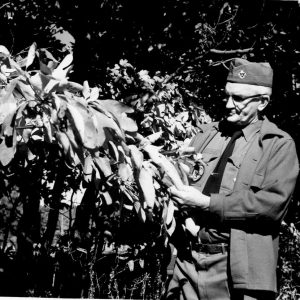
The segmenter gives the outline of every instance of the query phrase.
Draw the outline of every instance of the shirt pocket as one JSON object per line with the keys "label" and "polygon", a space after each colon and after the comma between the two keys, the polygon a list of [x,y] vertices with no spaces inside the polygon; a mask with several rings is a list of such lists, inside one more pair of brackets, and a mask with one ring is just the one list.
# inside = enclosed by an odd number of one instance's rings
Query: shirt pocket
{"label": "shirt pocket", "polygon": [[242,163],[242,162],[244,155],[243,153],[235,153],[231,156],[230,156],[228,160],[238,169],[239,169]]}
{"label": "shirt pocket", "polygon": [[207,148],[203,150],[202,154],[202,158],[203,162],[207,165],[211,163],[211,162],[216,160],[219,156],[220,154],[218,150],[216,149],[211,148]]}

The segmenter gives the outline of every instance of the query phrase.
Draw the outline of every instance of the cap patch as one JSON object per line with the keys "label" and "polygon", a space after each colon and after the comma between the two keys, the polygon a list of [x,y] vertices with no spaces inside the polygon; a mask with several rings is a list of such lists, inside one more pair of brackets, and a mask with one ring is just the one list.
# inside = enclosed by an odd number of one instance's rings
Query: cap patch
{"label": "cap patch", "polygon": [[244,79],[246,76],[247,75],[245,71],[241,70],[240,70],[238,74],[241,79]]}

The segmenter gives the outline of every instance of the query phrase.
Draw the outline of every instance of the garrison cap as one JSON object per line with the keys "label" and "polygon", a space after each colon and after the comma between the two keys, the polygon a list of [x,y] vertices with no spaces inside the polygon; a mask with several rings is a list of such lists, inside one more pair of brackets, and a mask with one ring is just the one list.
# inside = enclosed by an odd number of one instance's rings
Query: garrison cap
{"label": "garrison cap", "polygon": [[273,76],[273,71],[269,63],[264,62],[260,63],[250,62],[244,59],[240,58],[234,58],[231,62],[229,72],[227,79],[228,82],[249,84],[252,85],[264,86],[272,88]]}

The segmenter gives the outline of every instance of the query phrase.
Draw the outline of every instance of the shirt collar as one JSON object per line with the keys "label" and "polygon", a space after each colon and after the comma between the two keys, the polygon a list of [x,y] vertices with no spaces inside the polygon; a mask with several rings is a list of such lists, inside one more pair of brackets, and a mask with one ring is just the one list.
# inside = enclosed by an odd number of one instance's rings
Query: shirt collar
{"label": "shirt collar", "polygon": [[244,136],[247,142],[253,137],[253,135],[259,131],[261,127],[263,121],[259,120],[254,123],[252,123],[248,125],[244,128],[242,129],[243,133]]}

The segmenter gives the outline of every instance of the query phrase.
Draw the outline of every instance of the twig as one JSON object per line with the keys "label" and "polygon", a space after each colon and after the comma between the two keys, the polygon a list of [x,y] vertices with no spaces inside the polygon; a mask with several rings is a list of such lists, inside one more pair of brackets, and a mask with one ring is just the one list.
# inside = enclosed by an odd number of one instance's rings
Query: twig
{"label": "twig", "polygon": [[0,10],[9,4],[9,2],[8,2],[4,4],[0,7]]}
{"label": "twig", "polygon": [[234,54],[238,53],[241,54],[251,52],[253,49],[253,47],[250,48],[242,49],[227,50],[211,49],[210,50],[211,53],[218,54]]}

